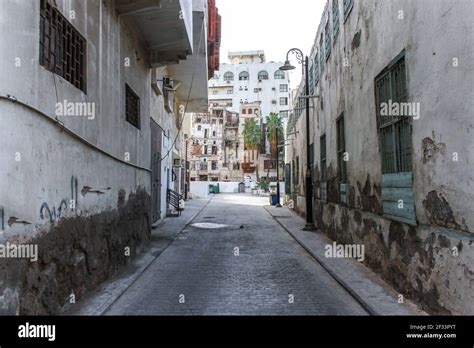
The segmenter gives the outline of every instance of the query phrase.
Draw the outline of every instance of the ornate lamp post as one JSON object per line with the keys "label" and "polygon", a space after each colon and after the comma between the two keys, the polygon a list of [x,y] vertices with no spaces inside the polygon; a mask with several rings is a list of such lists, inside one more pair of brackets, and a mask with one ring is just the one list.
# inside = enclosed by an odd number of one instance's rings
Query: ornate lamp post
{"label": "ornate lamp post", "polygon": [[303,52],[297,48],[292,48],[287,53],[285,63],[279,70],[286,71],[295,69],[295,66],[292,66],[289,61],[289,54],[291,53],[295,54],[298,61],[302,66],[302,72],[305,77],[305,93],[306,125],[306,152],[307,157],[306,164],[306,224],[303,230],[311,231],[315,229],[313,218],[313,206],[312,202],[313,198],[312,195],[313,191],[312,182],[311,164],[310,143],[310,130],[309,107],[309,76],[308,69],[309,71],[308,56],[304,56]]}

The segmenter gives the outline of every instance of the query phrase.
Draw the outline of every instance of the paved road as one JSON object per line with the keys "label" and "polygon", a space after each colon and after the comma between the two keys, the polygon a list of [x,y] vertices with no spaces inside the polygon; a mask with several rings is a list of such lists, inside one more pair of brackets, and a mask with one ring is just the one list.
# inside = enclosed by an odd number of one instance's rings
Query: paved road
{"label": "paved road", "polygon": [[149,267],[135,282],[110,308],[106,315],[224,315],[229,314],[260,315],[366,315],[365,310],[303,249],[298,245],[264,209],[263,205],[268,204],[268,198],[237,194],[231,195],[220,194],[215,196],[207,206],[181,234]]}

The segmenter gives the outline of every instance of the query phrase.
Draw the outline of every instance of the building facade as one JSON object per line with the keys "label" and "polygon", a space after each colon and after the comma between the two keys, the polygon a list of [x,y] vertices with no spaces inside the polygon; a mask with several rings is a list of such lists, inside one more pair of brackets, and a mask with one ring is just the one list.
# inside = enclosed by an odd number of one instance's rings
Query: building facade
{"label": "building facade", "polygon": [[[474,314],[473,182],[471,174],[474,155],[472,115],[473,83],[464,77],[473,72],[473,45],[465,45],[461,37],[474,37],[471,22],[473,7],[469,1],[436,1],[430,2],[401,0],[378,2],[351,0],[329,0],[326,5],[310,56],[310,91],[315,97],[310,99],[312,166],[314,190],[314,215],[316,226],[338,242],[365,244],[366,264],[379,273],[403,296],[414,299],[431,313]],[[298,213],[305,214],[304,179],[306,164],[305,111],[293,113],[290,117],[287,132],[292,138],[286,161],[291,193],[287,198],[292,199]],[[303,106],[305,101],[296,94],[294,102]]]}
{"label": "building facade", "polygon": [[[271,158],[269,141],[266,132],[266,118],[272,113],[279,114],[285,123],[289,108],[289,98],[290,92],[288,74],[278,69],[284,64],[280,62],[267,62],[263,51],[245,51],[243,52],[230,52],[228,56],[229,63],[221,64],[209,82],[209,114],[207,118],[200,115],[191,115],[190,132],[199,144],[201,149],[197,153],[191,149],[191,155],[189,159],[191,166],[190,180],[231,181],[251,181],[256,182],[262,179],[276,180],[276,160]],[[262,135],[259,149],[255,151],[246,150],[243,135],[245,119],[254,118],[260,127]],[[210,166],[217,169],[210,175],[199,172],[197,168],[207,168],[203,163],[211,153],[207,153],[216,145],[217,149],[211,154],[218,157],[211,158]],[[201,131],[206,129],[210,129],[208,135],[219,134],[220,139],[209,139],[211,143],[206,140],[205,133]],[[283,179],[283,156],[281,163],[280,179]],[[209,118],[214,122],[220,121],[211,125],[207,123]]]}
{"label": "building facade", "polygon": [[[72,295],[77,300],[113,274],[145,246],[150,237],[152,224],[160,221],[170,209],[168,198],[170,192],[183,192],[184,179],[182,137],[182,124],[185,113],[207,111],[208,102],[207,83],[216,66],[215,57],[211,64],[207,58],[218,55],[220,22],[214,2],[204,0],[161,2],[159,6],[153,1],[129,1],[30,0],[0,2],[0,24],[2,33],[11,33],[0,37],[0,191],[0,238],[2,242],[29,244],[38,246],[37,262],[21,259],[1,259],[0,311],[11,314],[55,314],[66,308]],[[210,25],[214,35],[211,42],[207,40]]]}

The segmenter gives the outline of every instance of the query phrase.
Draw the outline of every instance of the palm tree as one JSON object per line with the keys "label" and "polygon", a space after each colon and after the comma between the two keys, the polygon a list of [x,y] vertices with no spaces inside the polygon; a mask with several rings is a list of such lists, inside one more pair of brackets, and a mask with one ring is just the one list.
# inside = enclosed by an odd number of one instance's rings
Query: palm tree
{"label": "palm tree", "polygon": [[[279,152],[278,149],[277,139],[281,141],[284,137],[282,123],[278,113],[271,113],[267,118],[267,135],[270,142],[270,159],[275,158],[277,157]],[[268,166],[267,178],[269,178],[270,166]]]}
{"label": "palm tree", "polygon": [[[260,144],[261,138],[261,132],[260,127],[257,123],[256,118],[250,118],[245,121],[243,133],[244,139],[244,149],[249,150],[256,150]],[[257,178],[257,182],[259,181],[258,168],[258,163],[257,165],[256,174]]]}

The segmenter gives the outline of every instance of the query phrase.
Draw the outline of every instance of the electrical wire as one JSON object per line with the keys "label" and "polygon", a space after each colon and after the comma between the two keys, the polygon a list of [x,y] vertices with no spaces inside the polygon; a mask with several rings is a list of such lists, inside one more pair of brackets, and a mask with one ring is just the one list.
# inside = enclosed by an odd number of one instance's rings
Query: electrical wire
{"label": "electrical wire", "polygon": [[[197,63],[199,59],[200,58],[197,58],[194,63],[193,72],[191,79],[190,85],[184,110],[182,119],[180,121],[179,128],[173,142],[167,152],[163,157],[158,160],[158,162],[161,162],[168,157],[170,153],[175,145],[180,133],[182,126],[189,102],[194,81],[196,71]],[[200,51],[202,42],[202,38],[204,31],[204,24],[205,22],[204,19],[201,28],[199,43],[197,52],[198,56]]]}

